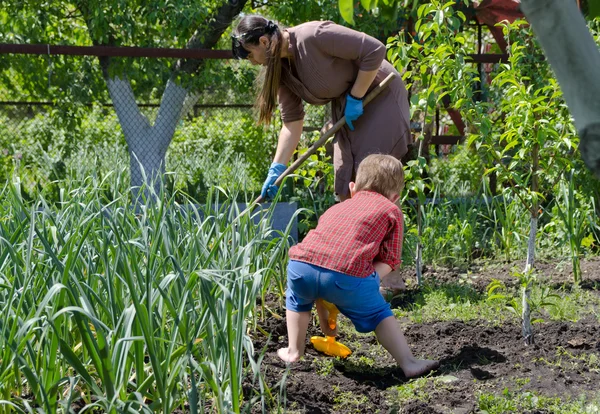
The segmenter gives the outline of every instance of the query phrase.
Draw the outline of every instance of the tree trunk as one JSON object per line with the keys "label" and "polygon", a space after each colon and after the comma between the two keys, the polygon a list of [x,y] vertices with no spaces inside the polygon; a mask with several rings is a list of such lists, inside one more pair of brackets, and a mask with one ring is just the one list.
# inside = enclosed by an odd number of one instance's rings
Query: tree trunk
{"label": "tree trunk", "polygon": [[[522,332],[526,345],[530,345],[534,344],[534,335],[531,322],[530,300],[531,294],[531,283],[529,283],[522,289],[522,305],[523,309],[522,314]],[[535,253],[535,240],[537,232],[537,226],[538,218],[532,216],[530,222],[530,228],[527,257],[525,269],[526,277],[529,278],[527,274],[533,270]]]}
{"label": "tree trunk", "polygon": [[[127,143],[130,157],[131,183],[134,200],[139,201],[139,189],[144,183],[148,185],[144,194],[146,200],[159,193],[163,174],[165,170],[165,156],[179,121],[196,102],[199,96],[178,84],[175,80],[182,73],[193,73],[199,69],[203,60],[179,60],[174,66],[172,75],[164,91],[155,124],[151,125],[147,118],[140,112],[130,83],[126,76],[109,77],[110,58],[100,58],[101,64],[111,98]],[[188,42],[187,48],[210,48],[214,47],[233,20],[242,10],[247,0],[228,0],[219,8],[206,31],[197,31]]]}
{"label": "tree trunk", "polygon": [[558,80],[580,135],[580,149],[583,159],[590,168],[600,177],[600,82],[598,76],[598,68],[600,68],[600,53],[575,2],[570,0],[521,0],[521,7],[541,44]]}
{"label": "tree trunk", "polygon": [[[531,294],[531,279],[529,273],[533,271],[535,256],[535,247],[538,223],[538,214],[539,204],[537,200],[537,196],[534,196],[530,212],[530,230],[529,234],[527,256],[525,270],[525,276],[528,282],[523,289],[522,303],[523,309],[522,319],[523,323],[522,329],[525,342],[528,346],[534,344],[534,335],[531,324],[531,315],[529,303]],[[535,195],[539,190],[539,180],[538,176],[539,162],[539,144],[535,143],[532,152],[532,175],[531,192]]]}
{"label": "tree trunk", "polygon": [[[131,186],[135,201],[139,195],[139,190],[144,183],[148,184],[144,193],[145,200],[149,200],[153,194],[158,195],[160,191],[160,186],[165,167],[165,155],[173,136],[178,122],[182,117],[188,91],[169,79],[163,94],[158,114],[154,125],[150,125],[149,121],[139,110],[129,81],[116,77],[107,80],[107,84],[111,98],[127,143],[130,157],[131,179]],[[186,107],[187,110],[194,99],[188,99]]]}
{"label": "tree trunk", "polygon": [[421,286],[423,281],[422,278],[422,243],[421,239],[422,235],[422,228],[421,207],[419,199],[417,202],[417,216],[418,236],[418,240],[416,248],[416,277],[418,286]]}
{"label": "tree trunk", "polygon": [[[418,194],[417,201],[417,217],[418,239],[416,249],[416,275],[418,286],[421,286],[423,281],[422,278],[422,232],[423,228],[422,219],[422,213],[421,196],[422,195]],[[427,124],[424,129],[425,134],[424,139],[420,140],[418,152],[417,156],[417,160],[421,157],[423,152],[424,148],[428,148],[427,146],[431,139],[432,125],[427,131]],[[419,179],[425,179],[422,175]]]}

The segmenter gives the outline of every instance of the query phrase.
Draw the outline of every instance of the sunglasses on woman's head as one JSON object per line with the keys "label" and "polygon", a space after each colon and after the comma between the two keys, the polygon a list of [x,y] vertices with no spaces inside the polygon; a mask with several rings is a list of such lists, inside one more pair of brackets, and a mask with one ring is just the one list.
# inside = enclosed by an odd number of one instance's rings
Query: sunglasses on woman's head
{"label": "sunglasses on woman's head", "polygon": [[245,49],[244,48],[240,40],[240,39],[243,35],[241,36],[232,36],[232,51],[234,58],[239,59],[246,59],[248,56],[250,52],[249,52]]}
{"label": "sunglasses on woman's head", "polygon": [[255,28],[245,33],[237,35],[232,35],[232,50],[233,56],[237,59],[247,59],[250,52],[245,49],[242,42],[247,42],[251,40],[255,37],[259,37],[266,33],[264,28]]}

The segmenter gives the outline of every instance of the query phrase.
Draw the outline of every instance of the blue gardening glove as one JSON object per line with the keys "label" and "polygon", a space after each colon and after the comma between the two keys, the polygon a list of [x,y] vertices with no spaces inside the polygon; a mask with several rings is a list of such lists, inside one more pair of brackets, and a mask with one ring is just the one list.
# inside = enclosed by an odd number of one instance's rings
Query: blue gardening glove
{"label": "blue gardening glove", "polygon": [[348,94],[346,98],[346,102],[345,111],[346,122],[350,130],[354,132],[354,128],[352,122],[358,119],[363,113],[363,101],[355,98]]}
{"label": "blue gardening glove", "polygon": [[266,200],[274,198],[278,191],[278,187],[274,185],[275,182],[280,175],[288,168],[284,165],[279,163],[273,162],[269,168],[267,177],[263,185],[261,193],[261,197]]}

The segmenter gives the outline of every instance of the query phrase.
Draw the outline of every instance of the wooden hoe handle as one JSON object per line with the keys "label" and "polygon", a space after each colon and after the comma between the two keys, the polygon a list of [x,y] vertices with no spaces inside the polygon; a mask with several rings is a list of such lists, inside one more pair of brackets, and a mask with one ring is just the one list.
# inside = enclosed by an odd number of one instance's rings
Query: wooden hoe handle
{"label": "wooden hoe handle", "polygon": [[[336,132],[342,128],[346,122],[345,116],[342,116],[332,127],[322,134],[320,138],[303,154],[286,169],[277,179],[274,184],[275,186],[279,186],[288,175],[292,173],[297,169],[313,154],[321,147],[326,144],[328,140],[332,138]],[[392,80],[396,77],[395,73],[391,73],[366,96],[363,102],[363,107],[373,100],[383,90],[387,87]],[[252,204],[260,203],[264,199],[259,195],[257,199]]]}

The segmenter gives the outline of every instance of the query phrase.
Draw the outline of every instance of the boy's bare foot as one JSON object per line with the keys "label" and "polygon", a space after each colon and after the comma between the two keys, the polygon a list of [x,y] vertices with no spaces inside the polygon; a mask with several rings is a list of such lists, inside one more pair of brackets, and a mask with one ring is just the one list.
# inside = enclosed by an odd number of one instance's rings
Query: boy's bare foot
{"label": "boy's bare foot", "polygon": [[289,348],[279,348],[277,352],[278,356],[284,361],[288,363],[292,363],[298,361],[302,355],[301,356],[299,352],[294,353],[290,353]]}
{"label": "boy's bare foot", "polygon": [[412,378],[420,376],[426,374],[435,369],[439,367],[439,361],[435,360],[423,360],[415,359],[407,363],[406,363],[401,367],[404,373],[407,378]]}

